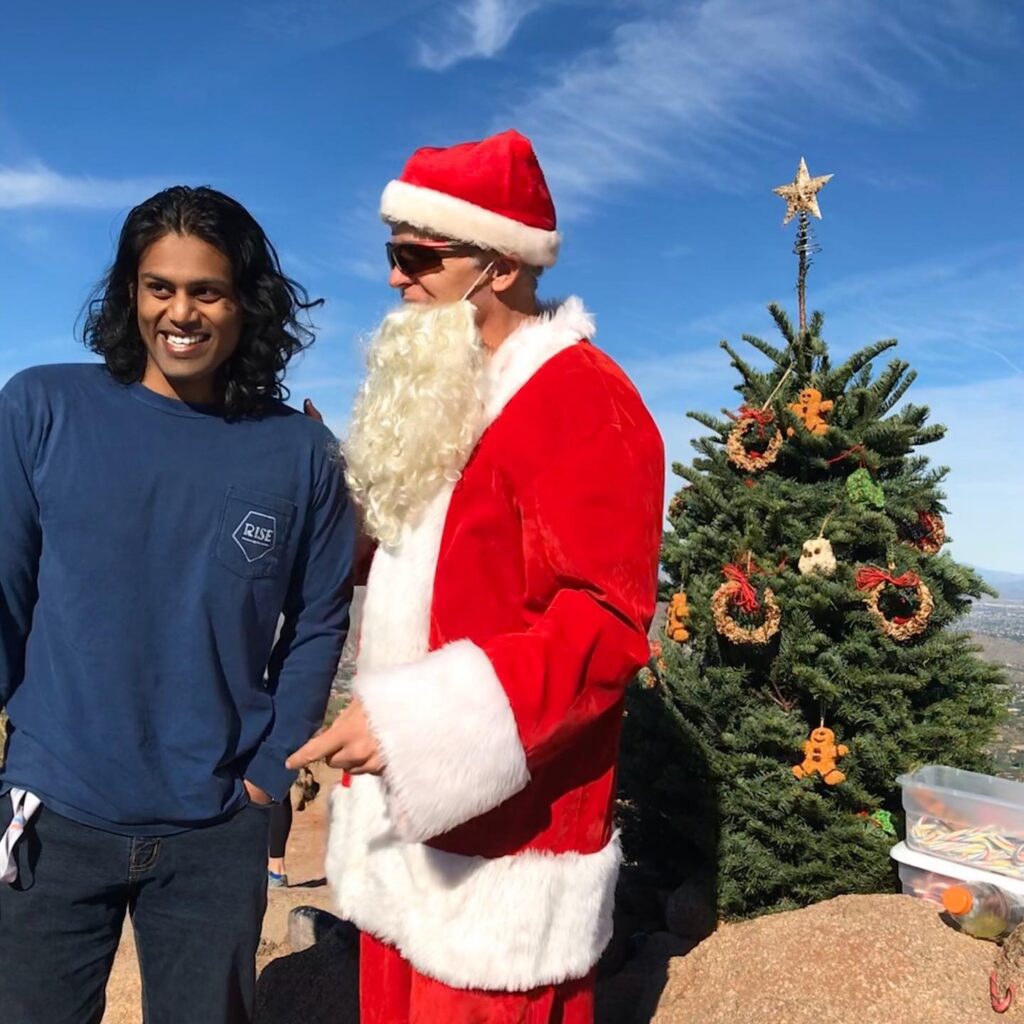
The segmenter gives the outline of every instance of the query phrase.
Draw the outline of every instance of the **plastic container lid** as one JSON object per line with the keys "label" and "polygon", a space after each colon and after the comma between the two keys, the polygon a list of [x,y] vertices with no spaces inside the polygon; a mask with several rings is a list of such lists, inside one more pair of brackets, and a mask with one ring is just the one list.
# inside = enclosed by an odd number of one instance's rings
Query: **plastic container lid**
{"label": "plastic container lid", "polygon": [[971,892],[965,885],[951,885],[942,892],[942,904],[950,914],[958,916],[966,914],[972,909],[974,901]]}
{"label": "plastic container lid", "polygon": [[897,776],[896,782],[903,789],[925,789],[944,793],[956,798],[993,805],[1013,810],[1020,815],[1024,806],[1024,782],[1005,779],[982,773],[940,765],[931,764],[920,767],[913,771]]}
{"label": "plastic container lid", "polygon": [[948,860],[910,848],[903,842],[899,842],[890,851],[890,856],[900,864],[917,869],[948,877],[960,882],[990,882],[1005,891],[1017,895],[1024,896],[1024,880],[994,873],[970,866],[960,862]]}

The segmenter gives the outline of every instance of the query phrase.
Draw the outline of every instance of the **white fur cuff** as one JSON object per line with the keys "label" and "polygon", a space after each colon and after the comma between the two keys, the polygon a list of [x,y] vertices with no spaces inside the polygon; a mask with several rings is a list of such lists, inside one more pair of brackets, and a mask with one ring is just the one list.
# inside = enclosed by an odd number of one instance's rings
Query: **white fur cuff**
{"label": "white fur cuff", "polygon": [[530,779],[514,716],[506,695],[487,655],[469,640],[462,640],[448,645],[411,664],[357,675],[354,687],[382,749],[394,826],[406,841],[419,842],[441,834],[501,804],[526,786]]}

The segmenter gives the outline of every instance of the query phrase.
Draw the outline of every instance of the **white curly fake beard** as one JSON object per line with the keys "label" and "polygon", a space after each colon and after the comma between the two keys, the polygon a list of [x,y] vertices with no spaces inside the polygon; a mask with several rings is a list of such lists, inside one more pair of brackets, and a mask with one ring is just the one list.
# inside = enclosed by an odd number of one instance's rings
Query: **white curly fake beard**
{"label": "white curly fake beard", "polygon": [[403,307],[387,315],[372,340],[367,356],[368,374],[356,400],[348,440],[344,446],[347,482],[363,511],[367,530],[387,547],[398,544],[405,524],[411,525],[447,482],[456,481],[481,433],[483,408],[481,385],[485,351],[476,327],[474,307],[467,301],[452,304]]}

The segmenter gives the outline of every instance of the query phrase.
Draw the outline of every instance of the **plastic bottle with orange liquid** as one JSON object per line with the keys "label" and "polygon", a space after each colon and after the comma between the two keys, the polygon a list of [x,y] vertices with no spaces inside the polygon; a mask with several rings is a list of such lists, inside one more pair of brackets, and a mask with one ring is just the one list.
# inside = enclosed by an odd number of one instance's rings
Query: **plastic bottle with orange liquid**
{"label": "plastic bottle with orange liquid", "polygon": [[1007,935],[1024,920],[1024,900],[1009,893],[990,883],[984,882],[971,882],[952,885],[945,889],[942,895],[943,906],[965,933],[985,939],[998,939]]}

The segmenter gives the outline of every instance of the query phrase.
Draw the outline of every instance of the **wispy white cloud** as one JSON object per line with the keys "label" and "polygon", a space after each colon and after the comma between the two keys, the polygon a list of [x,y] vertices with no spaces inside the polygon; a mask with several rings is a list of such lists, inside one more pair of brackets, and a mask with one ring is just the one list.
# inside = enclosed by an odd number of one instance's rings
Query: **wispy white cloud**
{"label": "wispy white cloud", "polygon": [[[825,335],[835,356],[841,357],[876,339],[894,337],[899,340],[898,356],[910,360],[923,376],[965,374],[970,377],[1004,372],[1004,367],[1020,374],[1024,358],[1024,248],[1016,242],[933,256],[911,264],[881,265],[871,272],[844,276],[819,286],[816,269],[812,274],[808,295],[809,306],[826,313]],[[750,299],[700,313],[676,329],[683,347],[722,337],[737,340],[742,332],[759,334],[772,343],[780,341],[761,301]],[[793,307],[791,296],[781,296],[784,306]]]}
{"label": "wispy white cloud", "polygon": [[615,186],[643,183],[670,174],[676,183],[743,191],[749,181],[761,182],[766,154],[791,150],[804,134],[809,117],[822,114],[874,122],[890,122],[911,117],[921,100],[907,79],[915,66],[962,70],[969,61],[963,54],[999,38],[984,26],[979,7],[999,22],[1004,41],[1012,31],[1012,21],[989,0],[979,0],[968,9],[958,0],[911,0],[898,6],[874,0],[852,4],[845,0],[702,0],[687,4],[666,1],[641,5],[639,14],[616,28],[605,45],[573,58],[552,76],[540,75],[495,118],[494,127],[505,125],[510,117],[534,139],[561,210],[572,215]]}
{"label": "wispy white cloud", "polygon": [[857,176],[866,184],[880,191],[891,192],[903,192],[920,191],[924,189],[934,190],[937,184],[936,180],[925,175],[916,173],[862,173]]}
{"label": "wispy white cloud", "polygon": [[900,342],[899,355],[910,360],[926,379],[929,375],[942,380],[1021,372],[1024,338],[1024,250],[1019,245],[991,247],[923,261],[908,267],[883,268],[872,274],[853,277],[830,284],[814,295],[814,305],[827,311],[826,335],[834,341],[841,338],[846,349],[879,337],[897,337]]}
{"label": "wispy white cloud", "polygon": [[419,43],[417,54],[418,62],[426,68],[437,71],[444,71],[468,59],[494,57],[508,45],[522,21],[542,4],[545,0],[460,0],[451,6],[442,18]]}
{"label": "wispy white cloud", "polygon": [[338,261],[339,269],[365,283],[385,287],[389,272],[385,258],[384,245],[388,234],[382,224],[379,213],[379,192],[362,188],[353,198],[353,202],[340,219],[335,243],[339,254]]}
{"label": "wispy white cloud", "polygon": [[62,174],[53,170],[39,161],[20,166],[0,166],[0,209],[53,208],[91,209],[96,210],[119,209],[139,202],[158,187],[153,181],[144,179],[111,179]]}
{"label": "wispy white cloud", "polygon": [[[1024,572],[1024,541],[1011,530],[1013,511],[1024,503],[1024,476],[1019,472],[1016,433],[1006,425],[1024,398],[1024,250],[1018,245],[1003,245],[929,258],[910,265],[882,266],[869,274],[850,275],[812,290],[813,305],[827,312],[825,334],[835,361],[879,338],[897,336],[900,344],[892,355],[908,360],[919,375],[905,400],[930,407],[933,420],[949,427],[945,439],[921,449],[934,463],[952,467],[946,486],[955,557],[985,567]],[[684,415],[687,409],[716,413],[720,407],[740,401],[733,389],[739,378],[714,341],[724,335],[758,367],[767,361],[740,341],[741,332],[750,332],[780,343],[764,306],[751,301],[704,313],[688,322],[664,325],[664,351],[622,360],[652,410],[665,438],[668,460],[688,464],[694,455],[689,442],[707,431]],[[668,494],[678,489],[679,480],[670,476]]]}
{"label": "wispy white cloud", "polygon": [[247,5],[242,22],[261,36],[271,37],[275,44],[294,49],[320,51],[357,42],[389,29],[394,24],[406,25],[422,11],[438,4],[436,0],[390,0],[386,3],[358,4],[336,0],[265,0]]}

